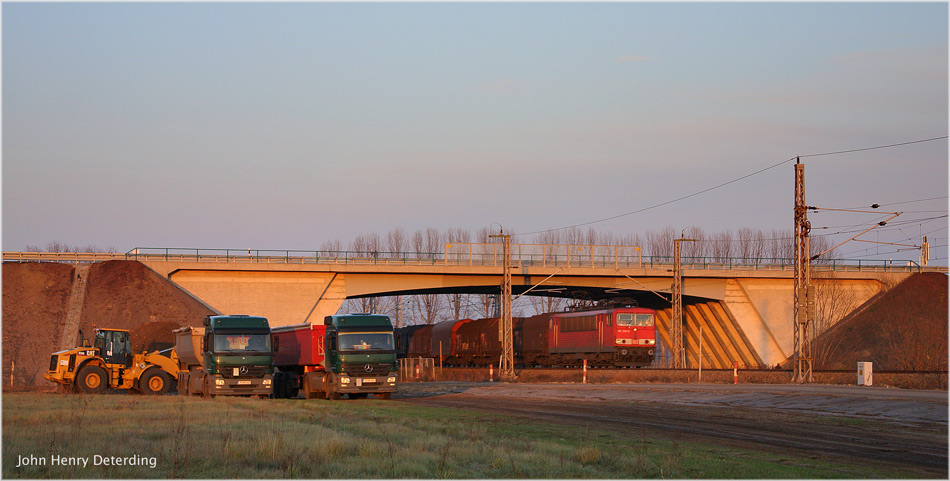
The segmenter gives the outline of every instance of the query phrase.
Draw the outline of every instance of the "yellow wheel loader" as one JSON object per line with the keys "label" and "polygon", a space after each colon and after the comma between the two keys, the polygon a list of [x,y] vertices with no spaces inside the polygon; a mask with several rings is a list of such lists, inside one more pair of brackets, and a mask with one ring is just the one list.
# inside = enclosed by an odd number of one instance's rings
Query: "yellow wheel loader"
{"label": "yellow wheel loader", "polygon": [[163,394],[174,390],[179,371],[177,357],[173,348],[167,357],[157,350],[150,353],[132,354],[129,331],[114,329],[96,329],[95,341],[91,347],[84,341],[85,346],[53,353],[48,371],[43,378],[61,384],[67,391],[87,393],[102,393],[106,388],[119,389],[129,389],[147,394]]}

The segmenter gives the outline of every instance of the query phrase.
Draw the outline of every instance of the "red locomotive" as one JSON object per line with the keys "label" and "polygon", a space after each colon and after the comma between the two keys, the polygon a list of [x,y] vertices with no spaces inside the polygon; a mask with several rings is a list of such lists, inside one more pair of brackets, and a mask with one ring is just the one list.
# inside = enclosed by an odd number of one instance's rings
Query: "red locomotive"
{"label": "red locomotive", "polygon": [[656,345],[655,326],[655,312],[650,309],[635,307],[629,307],[594,311],[559,313],[551,316],[548,329],[550,365],[577,364],[586,359],[589,365],[600,366],[622,366],[637,367],[651,364],[654,357]]}
{"label": "red locomotive", "polygon": [[[513,318],[513,341],[515,364],[522,366],[541,366],[546,367],[579,365],[585,360],[592,366],[642,367],[652,363],[656,350],[655,311],[637,306],[596,310],[542,314],[527,318]],[[485,366],[498,363],[502,347],[499,338],[499,318],[445,321],[426,328],[411,326],[397,330],[397,338],[402,345],[399,353],[405,357],[424,357],[441,358],[444,366]]]}

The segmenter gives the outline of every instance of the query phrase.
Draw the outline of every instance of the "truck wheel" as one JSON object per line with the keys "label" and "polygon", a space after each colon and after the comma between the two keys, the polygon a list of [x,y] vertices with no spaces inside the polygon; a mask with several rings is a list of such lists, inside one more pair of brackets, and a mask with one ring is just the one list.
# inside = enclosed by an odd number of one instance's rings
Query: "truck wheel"
{"label": "truck wheel", "polygon": [[90,393],[95,394],[102,393],[108,385],[108,379],[106,371],[102,368],[96,365],[86,365],[78,373],[76,379],[76,385],[79,391],[83,393]]}
{"label": "truck wheel", "polygon": [[284,397],[284,389],[283,385],[284,379],[284,372],[274,372],[272,383],[273,383],[272,391],[272,395],[274,399],[280,399]]}
{"label": "truck wheel", "polygon": [[157,395],[163,395],[169,391],[171,384],[169,377],[164,371],[156,368],[151,368],[140,378],[139,385],[140,391],[146,394]]}
{"label": "truck wheel", "polygon": [[210,393],[209,386],[205,385],[203,389],[201,396],[203,399],[214,399],[214,395]]}
{"label": "truck wheel", "polygon": [[210,392],[211,388],[210,387],[210,383],[206,375],[202,381],[202,386],[201,397],[204,399],[214,399],[215,395]]}

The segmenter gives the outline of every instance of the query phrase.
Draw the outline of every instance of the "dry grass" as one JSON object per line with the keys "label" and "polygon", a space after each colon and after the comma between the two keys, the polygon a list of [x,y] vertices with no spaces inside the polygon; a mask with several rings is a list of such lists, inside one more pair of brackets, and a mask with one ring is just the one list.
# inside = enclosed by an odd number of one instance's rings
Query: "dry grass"
{"label": "dry grass", "polygon": [[[861,478],[882,476],[911,477],[914,473],[883,473],[860,466],[829,465],[807,459],[797,466],[786,466],[766,453],[666,441],[635,433],[621,434],[584,430],[468,411],[423,407],[398,401],[361,400],[355,401],[254,400],[241,398],[206,400],[174,396],[6,394],[3,399],[3,478],[423,478],[719,478]],[[92,465],[95,455],[155,459],[155,465],[122,466]],[[49,461],[53,455],[90,458],[90,466],[54,466]],[[20,457],[29,455],[48,460],[44,465],[17,467]]]}

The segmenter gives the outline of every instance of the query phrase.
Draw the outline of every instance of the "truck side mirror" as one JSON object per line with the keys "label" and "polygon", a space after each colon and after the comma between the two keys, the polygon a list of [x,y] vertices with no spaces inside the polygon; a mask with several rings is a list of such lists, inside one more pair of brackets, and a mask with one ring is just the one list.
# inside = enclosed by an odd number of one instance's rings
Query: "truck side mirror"
{"label": "truck side mirror", "polygon": [[279,338],[276,334],[272,334],[272,347],[273,351],[277,351],[278,350],[279,342]]}

